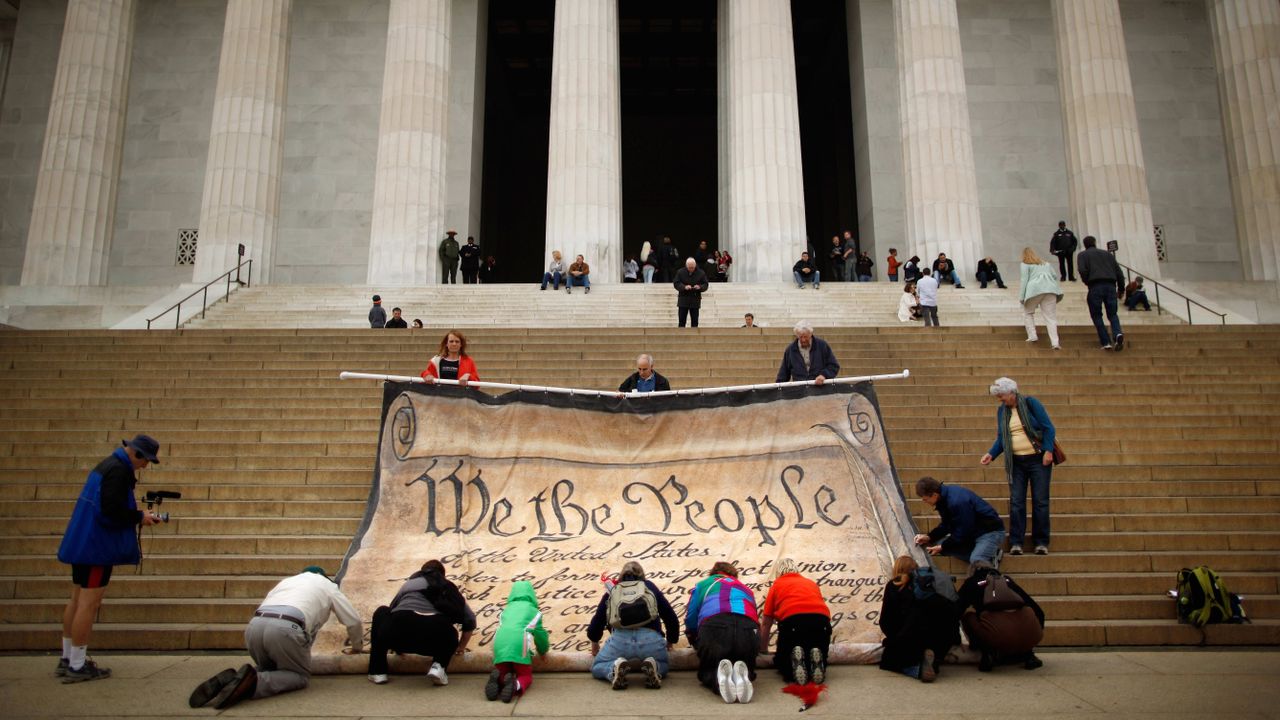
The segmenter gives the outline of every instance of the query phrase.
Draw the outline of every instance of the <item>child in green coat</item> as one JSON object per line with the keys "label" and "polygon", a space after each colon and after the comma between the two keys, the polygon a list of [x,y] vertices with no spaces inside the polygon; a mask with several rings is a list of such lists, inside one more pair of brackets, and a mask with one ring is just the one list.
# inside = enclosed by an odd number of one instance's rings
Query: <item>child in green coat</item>
{"label": "child in green coat", "polygon": [[535,651],[544,657],[550,648],[548,634],[542,625],[538,603],[533,586],[529,581],[516,581],[513,585],[508,597],[507,604],[501,615],[497,632],[494,639],[494,666],[485,687],[486,698],[492,701],[500,696],[503,702],[509,702],[517,695],[522,695],[530,687],[532,680],[532,658]]}

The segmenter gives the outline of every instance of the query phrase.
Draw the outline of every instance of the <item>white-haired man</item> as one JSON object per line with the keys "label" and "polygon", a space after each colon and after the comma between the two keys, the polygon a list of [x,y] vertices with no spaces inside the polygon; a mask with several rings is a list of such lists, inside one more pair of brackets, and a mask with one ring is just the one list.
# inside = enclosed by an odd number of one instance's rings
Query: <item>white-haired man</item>
{"label": "white-haired man", "polygon": [[652,355],[643,352],[637,357],[636,362],[637,371],[633,373],[621,383],[618,389],[620,393],[628,393],[632,392],[645,393],[657,391],[671,391],[669,380],[654,370],[654,363]]}
{"label": "white-haired man", "polygon": [[679,327],[685,328],[687,321],[691,320],[691,327],[697,328],[701,301],[701,295],[709,288],[709,280],[704,270],[700,268],[694,258],[687,258],[684,267],[676,273],[673,285],[678,292],[678,305]]}
{"label": "white-haired man", "polygon": [[804,381],[812,381],[821,386],[826,380],[834,378],[838,374],[840,366],[829,345],[823,340],[813,334],[813,327],[803,320],[793,328],[796,339],[786,348],[775,382]]}

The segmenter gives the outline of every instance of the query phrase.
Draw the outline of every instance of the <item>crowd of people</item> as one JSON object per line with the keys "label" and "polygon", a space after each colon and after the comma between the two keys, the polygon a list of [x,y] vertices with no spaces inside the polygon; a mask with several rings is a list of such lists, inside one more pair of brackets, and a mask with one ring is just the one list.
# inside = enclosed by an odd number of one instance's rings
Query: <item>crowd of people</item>
{"label": "crowd of people", "polygon": [[[1044,613],[1028,594],[998,570],[1006,545],[1014,556],[1022,554],[1028,486],[1031,493],[1031,542],[1036,555],[1048,555],[1050,538],[1050,480],[1060,452],[1048,411],[1038,399],[1022,394],[1012,378],[998,378],[988,390],[997,400],[995,441],[979,462],[986,466],[1003,454],[1009,487],[1009,532],[995,509],[973,491],[926,476],[916,481],[915,493],[940,516],[934,528],[913,538],[928,556],[945,555],[967,562],[969,571],[958,593],[947,575],[931,564],[922,568],[909,555],[898,558],[884,595],[879,620],[884,636],[881,667],[931,682],[963,626],[971,646],[981,652],[980,671],[1012,661],[1032,670],[1042,664],[1032,651],[1043,635]],[[767,654],[776,627],[773,663],[785,682],[824,683],[832,631],[831,612],[818,585],[799,571],[799,564],[784,556],[774,564],[772,582],[762,605],[731,562],[717,561],[690,592],[683,620],[683,634],[698,657],[697,679],[727,703],[748,703],[753,698],[757,656]],[[87,478],[59,547],[58,559],[71,566],[71,598],[64,613],[62,652],[56,671],[66,684],[106,678],[112,673],[86,656],[89,637],[115,565],[136,563],[141,556],[136,529],[161,521],[157,513],[137,509],[137,471],[159,462],[160,442],[138,434],[97,465]],[[198,685],[189,698],[191,707],[227,708],[240,702],[302,689],[309,685],[311,645],[331,614],[347,628],[347,654],[364,652],[363,625],[355,608],[320,566],[310,566],[280,581],[259,604],[244,633],[252,663],[224,670]],[[427,560],[370,619],[368,679],[378,685],[389,682],[388,652],[430,657],[427,679],[435,685],[447,685],[450,659],[467,653],[478,618],[439,560]],[[591,644],[592,676],[625,690],[629,671],[638,670],[648,688],[660,688],[669,668],[669,652],[679,641],[681,619],[638,562],[630,561],[607,582],[586,633]],[[513,581],[492,640],[493,668],[484,689],[486,699],[510,702],[533,686],[533,657],[547,654],[550,645],[533,583]],[[840,367],[830,347],[803,321],[794,327],[795,340],[785,349],[776,381],[812,380],[817,386],[838,376]],[[425,382],[480,380],[463,333],[449,331],[421,375]],[[670,390],[670,382],[654,370],[654,358],[645,352],[636,358],[636,370],[617,388],[621,394]]]}

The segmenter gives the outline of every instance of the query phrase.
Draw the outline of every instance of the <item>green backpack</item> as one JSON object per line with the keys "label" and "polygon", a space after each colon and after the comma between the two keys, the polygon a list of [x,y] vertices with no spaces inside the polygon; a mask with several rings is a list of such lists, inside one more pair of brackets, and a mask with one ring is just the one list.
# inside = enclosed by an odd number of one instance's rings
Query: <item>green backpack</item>
{"label": "green backpack", "polygon": [[1221,578],[1213,570],[1206,566],[1200,566],[1193,569],[1185,568],[1177,573],[1177,609],[1179,621],[1198,627],[1211,623],[1231,622],[1233,617],[1233,608],[1232,597]]}

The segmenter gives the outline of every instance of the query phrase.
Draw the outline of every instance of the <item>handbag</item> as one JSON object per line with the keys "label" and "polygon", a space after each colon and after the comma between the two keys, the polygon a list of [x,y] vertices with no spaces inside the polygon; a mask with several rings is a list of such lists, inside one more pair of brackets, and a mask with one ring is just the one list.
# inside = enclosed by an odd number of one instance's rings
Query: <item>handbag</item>
{"label": "handbag", "polygon": [[[1065,452],[1055,438],[1052,448],[1053,460],[1052,462],[1055,466],[1066,462],[1067,456]],[[1043,449],[1042,444],[1037,440],[1032,444],[1038,453],[1042,453]]]}

